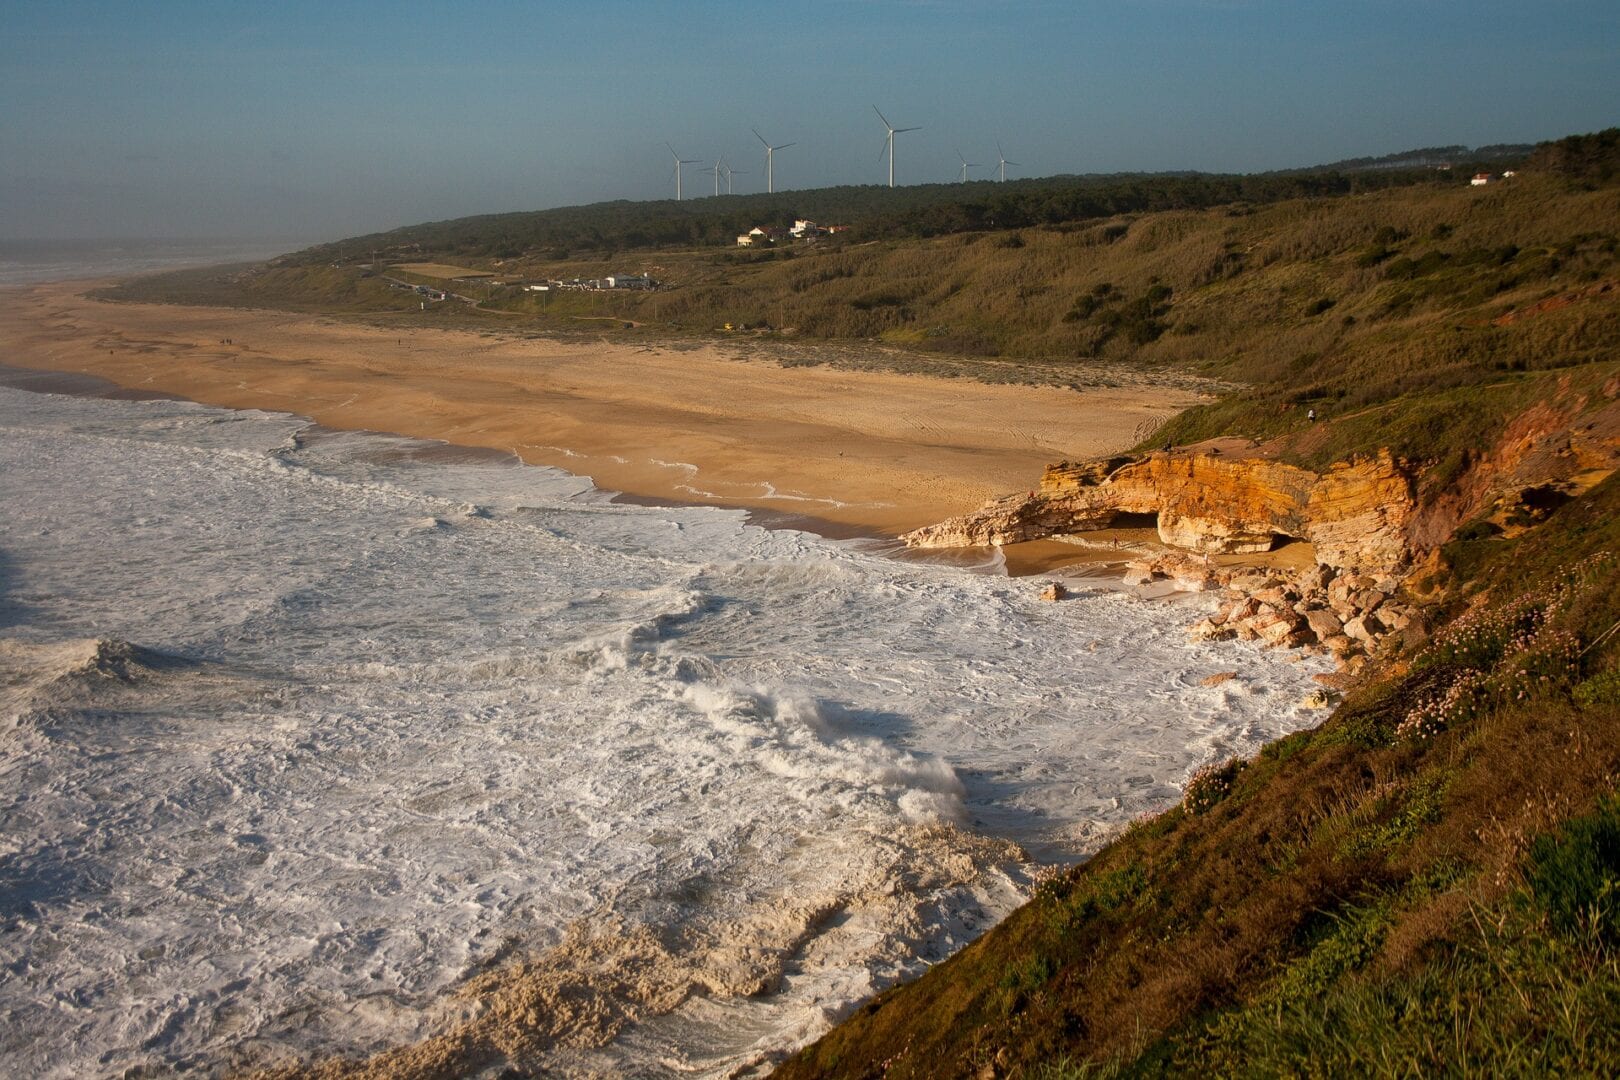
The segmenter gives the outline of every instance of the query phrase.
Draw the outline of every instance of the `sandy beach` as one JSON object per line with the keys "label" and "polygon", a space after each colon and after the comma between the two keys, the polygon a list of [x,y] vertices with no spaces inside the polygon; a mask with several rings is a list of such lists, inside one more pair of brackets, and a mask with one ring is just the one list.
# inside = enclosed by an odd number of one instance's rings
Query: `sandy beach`
{"label": "sandy beach", "polygon": [[[135,390],[172,394],[217,406],[291,411],[333,428],[385,431],[513,452],[529,462],[562,468],[632,497],[717,505],[818,519],[825,531],[892,535],[963,512],[990,498],[1032,485],[1047,462],[1110,453],[1133,443],[1142,424],[1164,418],[1198,401],[1187,389],[1165,387],[1078,391],[883,372],[856,372],[740,360],[708,345],[650,346],[526,337],[510,330],[391,329],[349,319],[284,312],[102,302],[83,296],[89,285],[80,281],[6,290],[0,310],[0,362],[15,367],[94,375]],[[1042,562],[1066,560],[1048,551]]]}

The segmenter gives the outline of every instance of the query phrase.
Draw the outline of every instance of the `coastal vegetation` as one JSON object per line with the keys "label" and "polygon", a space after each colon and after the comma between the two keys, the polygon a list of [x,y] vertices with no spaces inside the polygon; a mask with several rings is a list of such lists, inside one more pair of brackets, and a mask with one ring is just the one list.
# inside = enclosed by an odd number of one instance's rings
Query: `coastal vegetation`
{"label": "coastal vegetation", "polygon": [[[1083,866],[1054,876],[1025,908],[917,981],[884,992],[779,1069],[782,1076],[1100,1076],[1334,1074],[1614,1075],[1620,1062],[1620,558],[1620,475],[1521,491],[1487,506],[1473,490],[1525,432],[1579,431],[1612,441],[1620,376],[1620,129],[1537,146],[1512,177],[1472,187],[1465,172],[1398,169],[1225,178],[1191,176],[909,189],[902,204],[863,189],[784,195],[730,209],[664,205],[667,234],[637,235],[636,212],[613,203],[570,218],[454,221],[322,247],[253,269],[155,277],[107,292],[110,297],[288,306],[410,321],[472,319],[525,332],[589,332],[636,339],[723,335],[740,349],[820,363],[794,342],[859,341],[899,370],[949,357],[960,373],[1092,385],[1128,372],[1198,377],[1225,391],[1143,437],[1143,448],[1239,434],[1270,456],[1314,469],[1384,451],[1415,466],[1424,511],[1456,505],[1403,585],[1402,601],[1423,615],[1386,640],[1325,723],[1198,774],[1180,807],[1140,820]],[[666,286],[646,293],[527,294],[506,283],[458,287],[478,302],[427,306],[381,281],[369,245],[393,262],[441,260],[498,272],[505,283],[648,270]],[[756,251],[729,247],[727,232],[793,213],[851,223],[851,232],[811,245]]]}
{"label": "coastal vegetation", "polygon": [[1182,807],[1140,821],[1083,867],[1051,880],[1023,910],[924,978],[881,995],[779,1070],[778,1076],[1176,1076],[1194,1069],[1220,1075],[1614,1075],[1620,1047],[1620,799],[1614,791],[1620,739],[1620,475],[1512,539],[1486,535],[1454,541],[1433,581],[1438,633],[1410,636],[1381,657],[1381,674],[1364,680],[1326,723],[1269,745],[1253,760],[1225,762],[1190,783]]}
{"label": "coastal vegetation", "polygon": [[[1152,439],[1181,443],[1233,432],[1275,441],[1282,456],[1313,468],[1384,444],[1400,455],[1439,460],[1464,453],[1522,401],[1615,356],[1620,324],[1613,293],[1620,267],[1620,188],[1605,180],[1615,156],[1613,132],[1545,144],[1510,178],[1471,187],[1466,169],[1332,171],[1231,178],[1187,176],[825,191],[778,195],[777,221],[801,215],[863,222],[834,238],[760,251],[729,246],[737,229],[767,218],[764,204],[681,246],[561,251],[547,242],[521,245],[506,220],[561,221],[586,232],[627,214],[697,214],[707,199],[678,204],[620,204],[439,223],[318,247],[255,268],[160,275],[106,291],[107,296],[395,316],[433,325],[474,321],[523,332],[609,334],[632,340],[720,336],[761,354],[783,356],[794,342],[862,342],[901,371],[948,359],[960,373],[1085,386],[1109,381],[1121,370],[1192,375],[1242,389],[1183,415]],[[448,286],[477,303],[429,303],[389,285],[385,276],[439,288],[448,282],[386,267],[433,258],[499,275]],[[524,291],[520,282],[601,277],[628,269],[650,273],[663,284],[654,291]],[[791,350],[792,363],[817,363],[817,350]],[[927,230],[898,224],[923,217],[936,221]],[[1310,409],[1334,423],[1308,428]]]}

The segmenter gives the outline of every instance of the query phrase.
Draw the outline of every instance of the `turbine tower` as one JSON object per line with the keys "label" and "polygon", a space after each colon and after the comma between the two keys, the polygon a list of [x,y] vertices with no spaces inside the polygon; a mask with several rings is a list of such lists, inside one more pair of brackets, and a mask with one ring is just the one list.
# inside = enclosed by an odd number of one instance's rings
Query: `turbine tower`
{"label": "turbine tower", "polygon": [[701,170],[703,172],[708,172],[714,175],[714,188],[713,193],[717,198],[720,193],[720,179],[723,174],[729,174],[729,170],[725,164],[724,155],[722,155],[716,162],[714,166]]}
{"label": "turbine tower", "polygon": [[975,167],[980,167],[980,163],[970,163],[962,156],[959,150],[956,150],[961,163],[960,182],[968,182],[968,169]]}
{"label": "turbine tower", "polygon": [[[884,148],[887,152],[889,160],[888,173],[889,188],[894,188],[894,136],[899,133],[909,132],[922,129],[918,127],[895,128],[888,121],[874,103],[873,107],[886,129],[886,139]],[[883,151],[879,151],[881,159]]]}
{"label": "turbine tower", "polygon": [[674,160],[674,172],[677,188],[677,201],[682,201],[682,167],[686,164],[694,164],[699,163],[699,159],[681,159],[678,154],[670,144],[666,142],[666,146],[670,151]]}
{"label": "turbine tower", "polygon": [[1019,163],[1006,159],[1000,143],[997,141],[998,159],[999,181],[1005,182],[1005,167],[1010,164],[1013,165],[1019,165]]}
{"label": "turbine tower", "polygon": [[727,166],[725,170],[727,194],[733,194],[733,189],[732,178],[736,175],[746,175],[748,171]]}
{"label": "turbine tower", "polygon": [[797,144],[795,143],[782,144],[773,146],[755,129],[751,129],[765,148],[765,160],[767,176],[767,193],[774,193],[773,155],[775,150],[784,149]]}

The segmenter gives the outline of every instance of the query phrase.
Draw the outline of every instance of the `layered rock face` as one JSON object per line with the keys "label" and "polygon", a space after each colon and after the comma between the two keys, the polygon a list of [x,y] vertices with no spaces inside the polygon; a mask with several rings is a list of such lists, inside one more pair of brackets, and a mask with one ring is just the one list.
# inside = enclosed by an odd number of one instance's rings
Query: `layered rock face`
{"label": "layered rock face", "polygon": [[1314,545],[1318,561],[1334,567],[1384,573],[1403,563],[1407,553],[1407,529],[1415,511],[1415,470],[1383,453],[1376,458],[1335,466],[1323,474],[1265,459],[1227,457],[1214,452],[1155,453],[1143,458],[1048,466],[1036,493],[993,501],[974,513],[911,532],[903,538],[910,547],[938,547],[1000,545],[1107,527],[1123,514],[1157,514],[1159,538],[1168,545],[1209,554],[1265,551],[1284,538],[1305,539]]}

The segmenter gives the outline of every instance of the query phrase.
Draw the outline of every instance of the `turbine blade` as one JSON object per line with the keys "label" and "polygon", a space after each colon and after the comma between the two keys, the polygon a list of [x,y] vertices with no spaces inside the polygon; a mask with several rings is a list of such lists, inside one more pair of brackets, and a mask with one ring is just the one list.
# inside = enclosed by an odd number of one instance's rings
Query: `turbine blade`
{"label": "turbine blade", "polygon": [[751,131],[754,133],[761,143],[768,147],[771,146],[756,129],[751,128]]}
{"label": "turbine blade", "polygon": [[915,127],[911,127],[894,129],[894,133],[900,133],[914,131],[923,129],[919,126]]}
{"label": "turbine blade", "polygon": [[784,149],[796,145],[796,143],[790,143],[788,144],[784,144],[774,147],[774,149]]}
{"label": "turbine blade", "polygon": [[886,128],[890,130],[894,130],[892,126],[874,104],[873,106],[874,110],[880,118]]}

